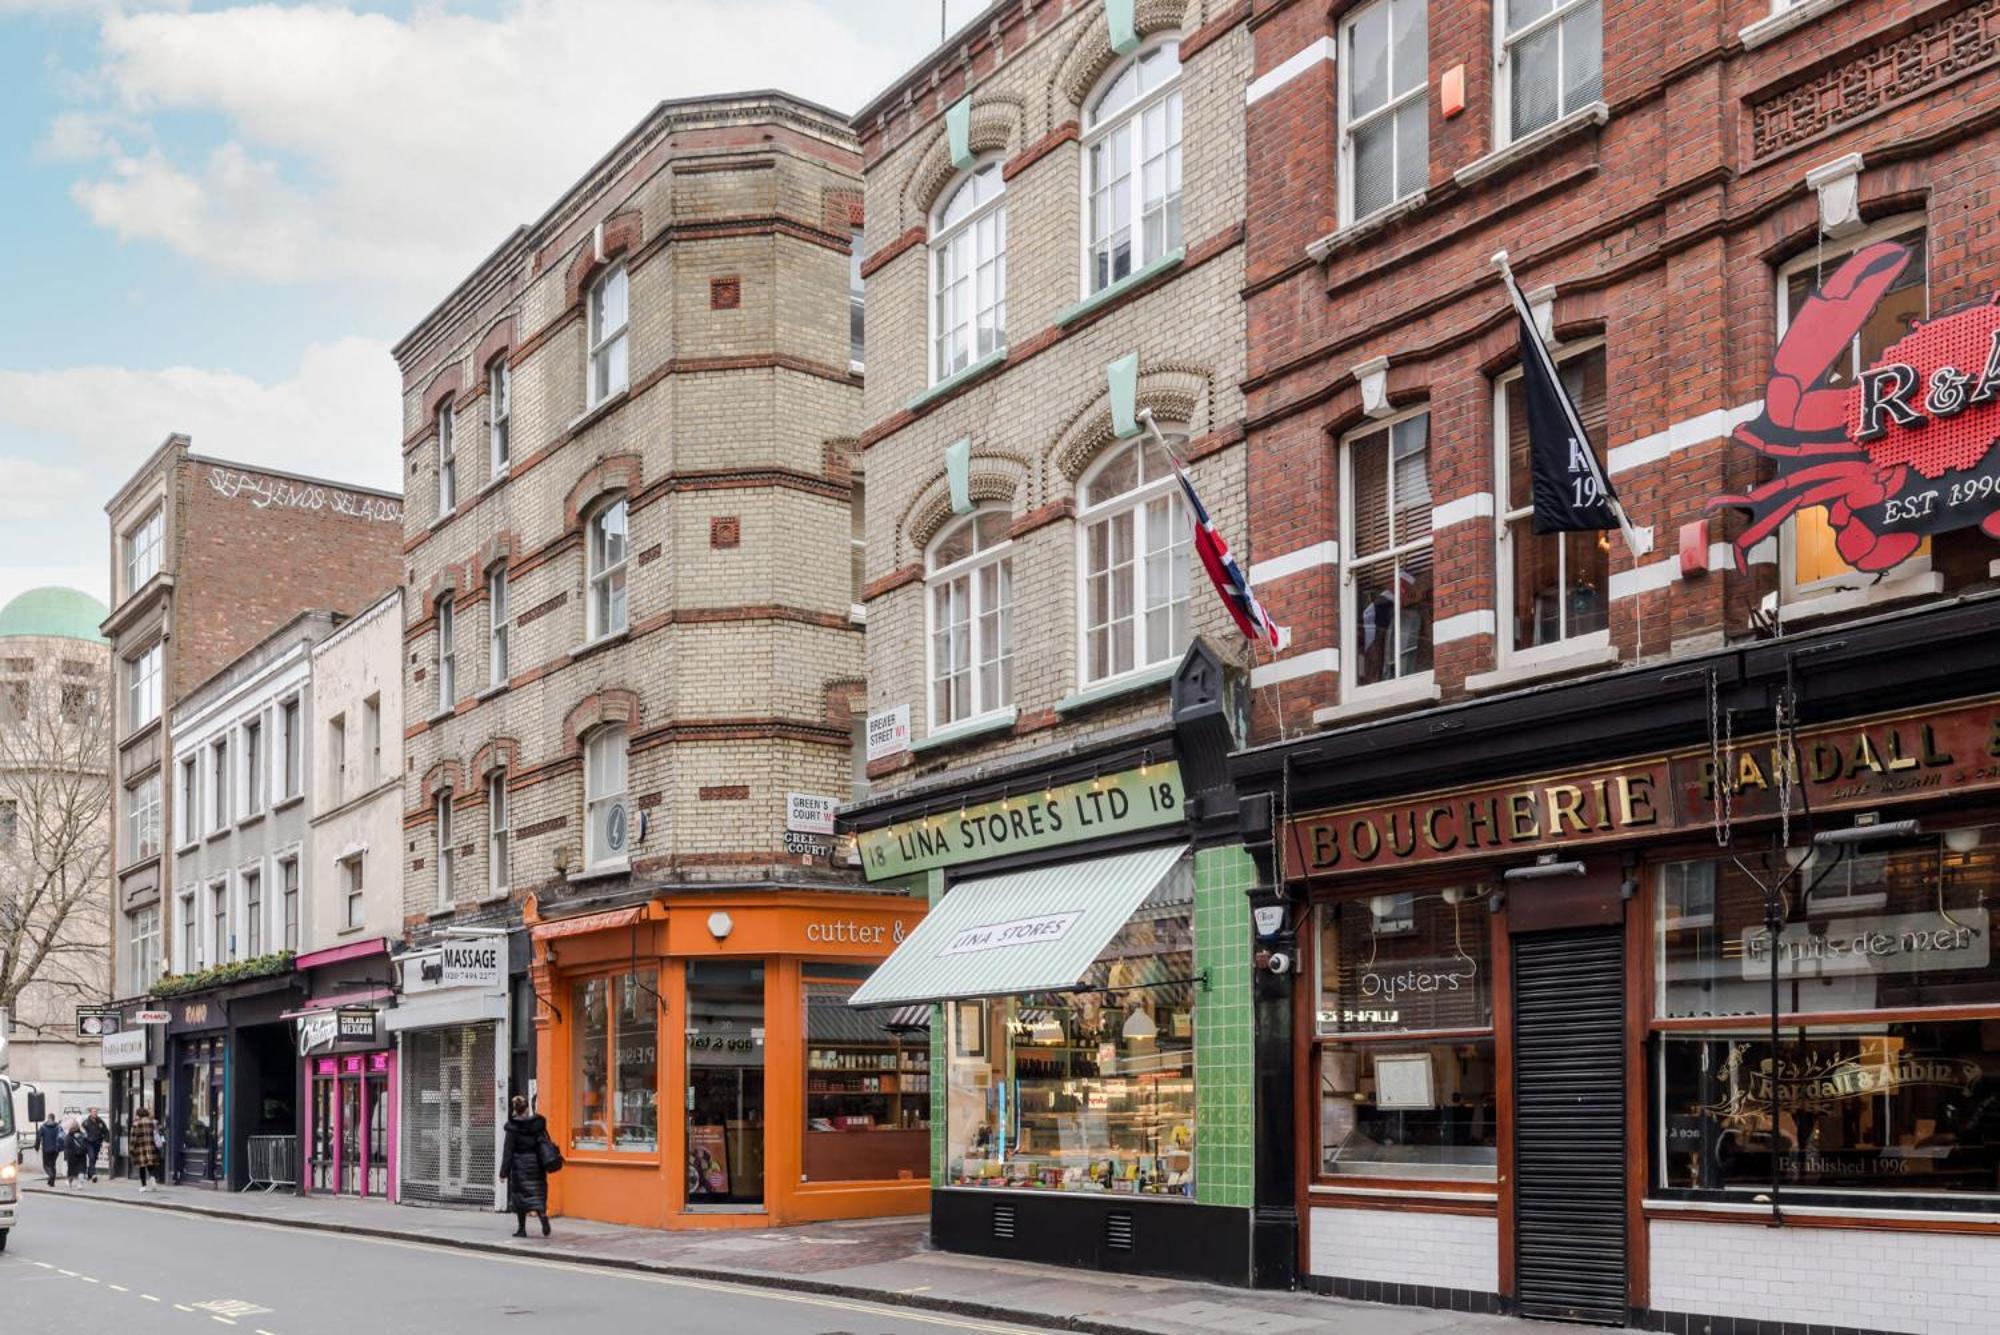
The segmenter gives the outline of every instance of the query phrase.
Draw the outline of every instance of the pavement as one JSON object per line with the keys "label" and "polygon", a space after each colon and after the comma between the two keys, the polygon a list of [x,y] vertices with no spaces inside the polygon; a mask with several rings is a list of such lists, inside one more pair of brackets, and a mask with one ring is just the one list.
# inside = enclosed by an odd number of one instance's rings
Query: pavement
{"label": "pavement", "polygon": [[[394,1243],[541,1263],[540,1269],[684,1280],[742,1292],[895,1306],[910,1320],[948,1316],[972,1320],[974,1330],[1018,1325],[1116,1335],[1512,1335],[1573,1330],[1507,1318],[1363,1303],[1306,1294],[1245,1290],[1161,1277],[1129,1276],[931,1251],[924,1217],[835,1222],[766,1230],[658,1231],[558,1217],[551,1238],[513,1239],[511,1215],[278,1193],[220,1193],[195,1187],[165,1187],[143,1195],[132,1182],[109,1179],[74,1190],[28,1182],[19,1224],[0,1265],[28,1252],[44,1217],[54,1226],[78,1215],[102,1213],[122,1229],[142,1211],[170,1212],[214,1223],[254,1224],[343,1235],[345,1240]],[[180,1222],[142,1230],[150,1244],[169,1254],[181,1251]],[[899,1329],[872,1321],[813,1327],[831,1335]],[[680,1329],[777,1331],[788,1328],[751,1318],[749,1324],[690,1325]],[[296,1265],[307,1272],[329,1268],[318,1248],[299,1248]],[[373,1259],[343,1274],[349,1282],[372,1283]],[[543,1312],[567,1311],[537,1298]],[[297,1328],[270,1327],[278,1335],[296,1335]]]}

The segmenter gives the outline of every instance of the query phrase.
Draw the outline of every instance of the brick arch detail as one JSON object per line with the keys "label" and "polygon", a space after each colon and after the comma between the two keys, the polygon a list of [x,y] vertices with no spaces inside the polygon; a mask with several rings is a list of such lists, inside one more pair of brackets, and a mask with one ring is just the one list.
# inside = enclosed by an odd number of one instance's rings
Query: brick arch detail
{"label": "brick arch detail", "polygon": [[827,725],[837,727],[850,727],[854,717],[865,714],[867,703],[865,678],[856,676],[832,678],[823,683],[824,715]]}
{"label": "brick arch detail", "polygon": [[435,616],[437,600],[448,595],[461,599],[468,593],[471,581],[465,564],[451,563],[443,566],[434,573],[425,591],[422,602],[422,610],[425,620]]}
{"label": "brick arch detail", "polygon": [[[961,176],[952,159],[947,132],[941,117],[930,142],[911,170],[903,192],[903,228],[928,228],[930,214],[949,186]],[[975,95],[969,116],[968,148],[975,158],[995,154],[1008,158],[1021,151],[1025,107],[1018,98],[996,93]]]}
{"label": "brick arch detail", "polygon": [[463,376],[462,368],[455,363],[435,376],[425,390],[423,396],[424,416],[427,421],[434,419],[441,405],[447,401],[454,400],[462,392]]}
{"label": "brick arch detail", "polygon": [[567,754],[580,755],[587,735],[599,727],[609,724],[622,724],[629,729],[636,729],[641,720],[642,710],[640,699],[636,692],[621,688],[606,688],[585,697],[565,715],[563,733]]}
{"label": "brick arch detail", "polygon": [[473,365],[482,370],[489,367],[496,359],[510,353],[518,340],[518,316],[510,314],[492,327],[478,345],[473,358]]}
{"label": "brick arch detail", "polygon": [[[1210,376],[1207,368],[1169,364],[1142,366],[1135,398],[1135,410],[1150,409],[1158,420],[1184,424],[1193,434],[1200,434],[1200,421],[1210,397]],[[1099,393],[1070,423],[1058,437],[1048,455],[1052,485],[1057,476],[1074,485],[1092,461],[1116,440],[1107,393]]]}
{"label": "brick arch detail", "polygon": [[[1051,126],[1073,117],[1080,120],[1085,100],[1108,71],[1127,58],[1112,50],[1108,19],[1100,6],[1095,14],[1081,29],[1050,81],[1048,122]],[[1142,42],[1162,32],[1193,32],[1202,25],[1206,5],[1203,0],[1135,0],[1134,31]]]}
{"label": "brick arch detail", "polygon": [[474,560],[478,571],[487,572],[499,566],[510,566],[520,557],[521,541],[519,534],[510,529],[499,532],[482,544]]}
{"label": "brick arch detail", "polygon": [[565,268],[565,305],[573,306],[579,303],[586,288],[601,271],[621,258],[628,257],[637,251],[643,239],[643,219],[636,210],[626,210],[603,220],[603,258],[597,256],[592,234],[587,232],[582,246]]}
{"label": "brick arch detail", "polygon": [[[941,468],[916,494],[899,526],[902,537],[896,565],[922,560],[927,545],[957,516],[952,512],[948,474]],[[988,453],[974,455],[969,464],[968,493],[974,504],[999,502],[1017,514],[1024,507],[1030,470],[1029,461],[1010,454]]]}
{"label": "brick arch detail", "polygon": [[584,472],[565,496],[564,511],[566,529],[574,530],[580,527],[584,513],[602,497],[615,492],[624,492],[629,496],[637,493],[643,483],[643,465],[640,455],[628,453],[604,456]]}
{"label": "brick arch detail", "polygon": [[474,753],[470,769],[471,774],[483,782],[497,772],[511,772],[517,768],[518,743],[513,737],[497,736],[482,744]]}
{"label": "brick arch detail", "polygon": [[427,810],[433,808],[439,794],[447,790],[457,793],[465,791],[464,767],[456,759],[443,759],[433,764],[423,775],[420,786],[421,804]]}

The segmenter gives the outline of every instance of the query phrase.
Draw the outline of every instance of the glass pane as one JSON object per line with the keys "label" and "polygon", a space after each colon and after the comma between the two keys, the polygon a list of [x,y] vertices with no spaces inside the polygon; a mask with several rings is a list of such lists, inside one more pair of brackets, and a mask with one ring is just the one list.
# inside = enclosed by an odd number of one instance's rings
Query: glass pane
{"label": "glass pane", "polygon": [[1380,562],[1358,569],[1353,582],[1356,614],[1354,682],[1363,686],[1386,680],[1393,676],[1396,659],[1394,646],[1396,611],[1393,584],[1394,562]]}
{"label": "glass pane", "polygon": [[1563,75],[1563,112],[1568,113],[1600,99],[1602,95],[1602,69],[1601,0],[1594,0],[1561,20]]}
{"label": "glass pane", "polygon": [[616,1112],[613,1143],[620,1149],[652,1150],[658,1145],[657,1075],[658,1067],[657,975],[651,970],[623,976],[617,980],[619,1006],[615,1038],[617,1067]]}
{"label": "glass pane", "polygon": [[1384,429],[1356,439],[1350,445],[1350,484],[1352,491],[1348,540],[1352,560],[1359,560],[1388,550],[1393,542],[1390,518],[1388,466],[1389,433]]}
{"label": "glass pane", "polygon": [[1133,447],[1124,446],[1094,474],[1085,491],[1085,505],[1096,505],[1135,489],[1139,484],[1139,454]]}
{"label": "glass pane", "polygon": [[1428,83],[1427,19],[1427,0],[1395,0],[1393,51],[1394,74],[1393,93],[1402,94]]}
{"label": "glass pane", "polygon": [[1394,118],[1396,145],[1396,168],[1395,193],[1397,198],[1406,197],[1424,189],[1428,183],[1428,105],[1426,99],[1420,98],[1399,109]]}
{"label": "glass pane", "polygon": [[1557,115],[1558,71],[1557,66],[1559,25],[1551,25],[1522,40],[1512,48],[1510,75],[1512,134],[1518,138],[1555,120]]}
{"label": "glass pane", "polygon": [[1431,530],[1432,493],[1428,481],[1428,413],[1397,422],[1391,430],[1392,479],[1395,514],[1393,540],[1396,545],[1403,546],[1427,536]]}
{"label": "glass pane", "polygon": [[1508,525],[1512,558],[1512,645],[1517,650],[1555,642],[1562,637],[1561,613],[1560,542],[1556,536],[1537,536],[1532,532],[1532,519],[1522,518]]}
{"label": "glass pane", "polygon": [[1320,1172],[1330,1175],[1362,1175],[1492,1181],[1497,1175],[1497,1108],[1494,1039],[1476,1038],[1454,1042],[1330,1045],[1320,1053]]}
{"label": "glass pane", "polygon": [[1608,532],[1582,532],[1561,535],[1566,593],[1563,605],[1564,639],[1605,630],[1608,624],[1610,538]]}
{"label": "glass pane", "polygon": [[1366,217],[1393,202],[1395,195],[1395,123],[1393,118],[1383,118],[1357,129],[1353,136],[1353,180],[1354,200],[1353,213],[1356,218]]}
{"label": "glass pane", "polygon": [[1431,548],[1425,547],[1403,557],[1399,563],[1398,617],[1397,630],[1398,675],[1405,677],[1429,671],[1433,668],[1432,626],[1433,622],[1433,577]]}
{"label": "glass pane", "polygon": [[1552,12],[1559,0],[1507,0],[1507,31],[1511,33],[1531,22]]}
{"label": "glass pane", "polygon": [[[1395,1031],[1478,1030],[1492,1025],[1491,995],[1489,885],[1476,884],[1420,893],[1388,893],[1323,905],[1318,910],[1318,1032],[1325,1034]],[[1424,835],[1414,823],[1397,820],[1385,833],[1390,840],[1408,845]]]}
{"label": "glass pane", "polygon": [[1390,5],[1386,2],[1373,5],[1359,15],[1350,28],[1347,72],[1349,89],[1349,114],[1352,119],[1384,106],[1389,98],[1389,31]]}
{"label": "glass pane", "polygon": [[603,1149],[609,1147],[609,1110],[608,1047],[609,1027],[608,1004],[609,980],[598,978],[576,982],[572,990],[571,1080],[574,1093],[571,1147],[583,1149]]}
{"label": "glass pane", "polygon": [[[832,980],[803,984],[806,1034],[805,1123],[802,1176],[807,1181],[858,1181],[929,1177],[930,1029],[906,1008],[851,1011],[846,1003],[856,984]],[[850,967],[807,964],[810,975],[846,977]],[[931,1008],[921,1007],[922,1018],[927,1021]]]}
{"label": "glass pane", "polygon": [[764,1201],[765,1119],[764,968],[760,963],[693,961],[687,965],[687,1200],[690,1208],[760,1204]]}

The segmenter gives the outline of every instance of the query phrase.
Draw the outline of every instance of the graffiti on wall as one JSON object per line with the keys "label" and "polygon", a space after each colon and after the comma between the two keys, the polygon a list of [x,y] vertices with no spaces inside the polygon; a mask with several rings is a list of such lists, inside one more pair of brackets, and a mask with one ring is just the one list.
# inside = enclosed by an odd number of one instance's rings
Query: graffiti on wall
{"label": "graffiti on wall", "polygon": [[334,487],[271,476],[253,474],[225,467],[214,467],[209,470],[209,484],[218,494],[229,499],[244,497],[257,509],[279,508],[312,511],[329,510],[336,514],[369,521],[401,524],[403,516],[401,502],[390,498],[359,494]]}

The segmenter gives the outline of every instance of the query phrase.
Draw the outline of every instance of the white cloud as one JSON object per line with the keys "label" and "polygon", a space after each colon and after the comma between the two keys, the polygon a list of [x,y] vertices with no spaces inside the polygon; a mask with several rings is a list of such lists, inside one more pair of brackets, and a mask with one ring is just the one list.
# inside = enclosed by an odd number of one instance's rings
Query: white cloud
{"label": "white cloud", "polygon": [[[188,14],[115,14],[104,21],[97,111],[137,119],[143,147],[130,147],[97,119],[57,125],[49,134],[50,150],[97,155],[73,194],[95,223],[128,240],[153,240],[217,269],[266,281],[368,283],[403,302],[429,306],[517,224],[534,218],[662,97],[776,86],[836,107],[856,108],[902,69],[929,37],[898,22],[914,1],[825,4],[807,0],[521,0],[493,19],[422,7],[406,19],[324,5],[260,5]],[[160,145],[172,136],[147,133],[148,118],[189,112],[213,114],[223,128],[205,155]]]}

